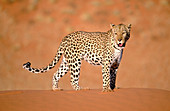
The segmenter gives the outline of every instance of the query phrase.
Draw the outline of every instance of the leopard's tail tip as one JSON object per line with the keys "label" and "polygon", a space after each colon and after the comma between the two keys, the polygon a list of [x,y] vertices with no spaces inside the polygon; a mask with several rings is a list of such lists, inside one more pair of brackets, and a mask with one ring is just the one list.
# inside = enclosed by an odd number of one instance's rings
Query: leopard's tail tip
{"label": "leopard's tail tip", "polygon": [[32,63],[28,62],[24,64],[23,63],[23,68],[28,68],[32,65],[30,64]]}

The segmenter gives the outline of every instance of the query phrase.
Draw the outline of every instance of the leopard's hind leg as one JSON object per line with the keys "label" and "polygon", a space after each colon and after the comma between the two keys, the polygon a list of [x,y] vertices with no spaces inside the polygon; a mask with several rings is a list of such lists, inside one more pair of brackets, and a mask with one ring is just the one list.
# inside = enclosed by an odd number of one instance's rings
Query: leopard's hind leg
{"label": "leopard's hind leg", "polygon": [[67,62],[63,56],[63,58],[62,63],[61,63],[59,68],[56,73],[55,72],[53,78],[52,89],[55,90],[60,90],[58,87],[58,83],[60,78],[64,76],[69,70],[69,66]]}
{"label": "leopard's hind leg", "polygon": [[74,63],[70,64],[71,78],[71,81],[70,81],[73,88],[73,89],[78,90],[80,90],[79,81],[80,71],[81,63],[81,59],[77,58],[75,58],[74,60],[73,58],[73,62]]}

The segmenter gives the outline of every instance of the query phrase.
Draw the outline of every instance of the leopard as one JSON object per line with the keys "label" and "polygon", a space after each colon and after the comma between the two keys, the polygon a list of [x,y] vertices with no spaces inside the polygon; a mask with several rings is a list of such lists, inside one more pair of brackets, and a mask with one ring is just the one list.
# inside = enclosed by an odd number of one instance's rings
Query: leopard
{"label": "leopard", "polygon": [[116,24],[110,24],[110,28],[108,31],[104,32],[96,32],[76,31],[71,33],[65,36],[62,40],[56,53],[54,58],[50,63],[50,64],[44,67],[40,68],[35,68],[31,67],[31,62],[26,62],[22,67],[30,72],[37,74],[38,73],[43,73],[48,71],[53,68],[59,61],[62,57],[62,61],[57,71],[54,73],[52,81],[52,90],[61,90],[58,86],[59,80],[68,72],[70,72],[70,76],[71,78],[70,82],[73,89],[75,90],[79,90],[83,89],[83,88],[79,86],[80,69],[81,67],[82,60],[84,60],[93,65],[100,65],[102,68],[102,72],[103,86],[102,90],[103,92],[107,92],[114,91],[115,87],[116,77],[118,68],[120,64],[122,57],[123,51],[127,42],[130,38],[131,24],[126,24],[126,25],[121,23],[121,24],[114,25]]}

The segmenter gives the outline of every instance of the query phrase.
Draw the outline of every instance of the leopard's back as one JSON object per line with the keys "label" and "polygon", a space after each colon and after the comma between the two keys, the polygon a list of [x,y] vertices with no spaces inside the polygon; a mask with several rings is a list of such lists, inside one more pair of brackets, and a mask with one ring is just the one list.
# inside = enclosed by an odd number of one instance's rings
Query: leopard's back
{"label": "leopard's back", "polygon": [[78,31],[70,34],[65,37],[62,42],[63,44],[64,53],[63,54],[64,56],[68,61],[74,59],[74,58],[78,58],[82,60],[84,60],[83,59],[87,61],[91,64],[97,65],[101,65],[102,61],[103,52],[104,52],[103,50],[105,46],[105,41],[108,35],[106,32],[90,32]]}

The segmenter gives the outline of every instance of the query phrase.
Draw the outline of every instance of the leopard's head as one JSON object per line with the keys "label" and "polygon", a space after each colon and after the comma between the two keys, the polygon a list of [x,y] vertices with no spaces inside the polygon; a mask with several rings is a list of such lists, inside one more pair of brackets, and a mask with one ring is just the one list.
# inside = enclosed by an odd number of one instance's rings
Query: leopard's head
{"label": "leopard's head", "polygon": [[114,43],[115,47],[120,48],[124,48],[126,44],[126,43],[130,37],[131,24],[126,25],[122,24],[117,25],[111,24],[111,26],[114,42],[115,40],[115,45]]}

